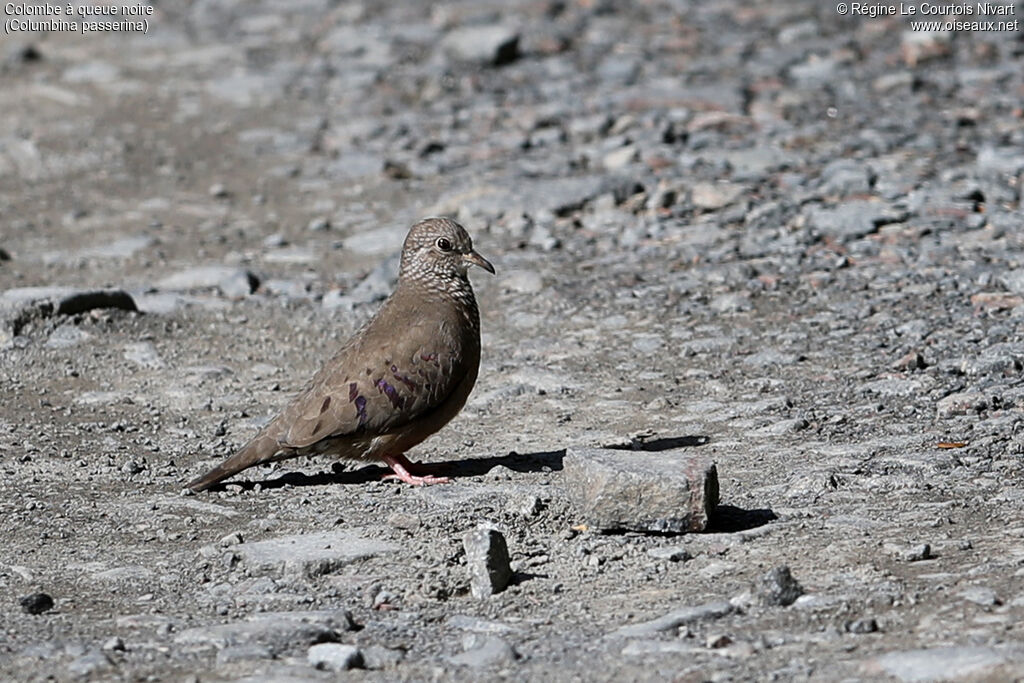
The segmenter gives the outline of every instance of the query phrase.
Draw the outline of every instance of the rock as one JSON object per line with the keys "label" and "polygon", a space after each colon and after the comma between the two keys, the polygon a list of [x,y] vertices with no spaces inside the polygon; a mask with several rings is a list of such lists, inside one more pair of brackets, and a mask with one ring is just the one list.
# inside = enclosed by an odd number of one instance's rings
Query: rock
{"label": "rock", "polygon": [[531,270],[513,270],[506,273],[502,281],[502,285],[512,291],[527,294],[535,294],[543,290],[544,286],[543,280],[538,272]]}
{"label": "rock", "polygon": [[251,272],[244,270],[238,270],[217,283],[217,287],[224,296],[234,299],[242,298],[248,296],[259,287],[259,279]]}
{"label": "rock", "polygon": [[995,312],[1015,309],[1024,305],[1024,297],[1017,294],[1005,292],[980,292],[970,296],[970,302],[977,311],[986,310]]}
{"label": "rock", "polygon": [[978,392],[958,392],[949,395],[939,400],[936,405],[937,417],[942,418],[974,414],[986,409],[988,405],[988,400],[986,396]]}
{"label": "rock", "polygon": [[311,220],[307,225],[307,230],[315,232],[326,232],[330,230],[331,226],[329,219],[322,217],[318,217]]}
{"label": "rock", "polygon": [[780,566],[761,576],[756,583],[752,592],[757,598],[759,603],[764,606],[788,606],[794,603],[804,592],[801,586],[792,575],[788,566]]}
{"label": "rock", "polygon": [[996,593],[993,589],[983,586],[970,586],[959,593],[960,597],[969,602],[985,607],[996,606],[1002,604]]}
{"label": "rock", "polygon": [[902,34],[901,41],[901,51],[904,61],[908,66],[913,67],[922,62],[944,57],[950,54],[952,36],[950,31],[905,30]]}
{"label": "rock", "polygon": [[[924,683],[955,680],[1011,680],[1010,672],[1001,668],[1009,664],[1008,655],[992,647],[955,646],[892,652],[876,657],[865,664],[865,671],[872,677],[885,674],[906,683]],[[1002,671],[1006,678],[999,676]]]}
{"label": "rock", "polygon": [[334,671],[344,671],[355,668],[362,668],[364,664],[362,654],[359,648],[355,646],[337,643],[320,643],[310,647],[307,653],[307,660],[309,664],[319,669],[324,669]]}
{"label": "rock", "polygon": [[70,323],[66,323],[61,325],[51,333],[45,344],[46,348],[69,348],[80,344],[92,338],[93,335],[86,332],[75,325]]}
{"label": "rock", "polygon": [[125,345],[124,358],[144,369],[161,369],[167,365],[151,342],[138,342]]}
{"label": "rock", "polygon": [[718,619],[733,613],[736,608],[727,601],[717,601],[691,607],[686,607],[652,620],[622,627],[609,634],[608,637],[625,638],[647,637],[663,632],[670,631],[687,624]]}
{"label": "rock", "polygon": [[376,645],[372,645],[361,648],[362,659],[364,668],[372,670],[377,670],[392,667],[401,662],[404,658],[404,651]]}
{"label": "rock", "polygon": [[463,644],[466,649],[463,653],[450,657],[449,661],[454,664],[474,668],[479,668],[514,661],[519,655],[508,643],[501,639],[493,636],[483,636],[479,634],[469,634],[464,639]]}
{"label": "rock", "polygon": [[324,611],[260,613],[247,621],[191,628],[183,631],[175,637],[174,642],[181,646],[213,647],[219,650],[228,648],[257,646],[267,648],[273,657],[297,647],[306,647],[321,643],[337,641],[340,633],[352,630],[354,626],[348,610],[326,610]]}
{"label": "rock", "polygon": [[55,603],[52,597],[46,593],[36,592],[19,598],[19,603],[23,611],[32,615],[39,615],[52,609]]}
{"label": "rock", "polygon": [[677,545],[672,546],[649,548],[647,551],[648,556],[656,559],[673,562],[684,562],[692,559],[692,555],[687,548]]}
{"label": "rock", "polygon": [[744,187],[726,183],[713,183],[701,182],[694,185],[691,190],[691,201],[696,208],[707,211],[716,211],[732,203],[742,195]]}
{"label": "rock", "polygon": [[507,587],[512,577],[507,546],[503,535],[496,530],[487,528],[477,528],[467,532],[463,538],[467,567],[470,574],[470,585],[473,596],[480,599],[502,591]]}
{"label": "rock", "polygon": [[863,618],[861,619],[853,620],[846,623],[844,627],[846,632],[853,634],[865,634],[878,632],[879,628],[877,622],[874,618]]}
{"label": "rock", "polygon": [[598,530],[626,530],[661,533],[683,533],[704,530],[718,501],[718,482],[716,466],[710,460],[692,455],[684,449],[650,452],[592,448],[569,448],[563,461],[565,485],[570,499],[588,526]]}
{"label": "rock", "polygon": [[639,153],[636,146],[628,145],[612,151],[605,155],[602,161],[604,167],[610,171],[620,170],[639,159]]}
{"label": "rock", "polygon": [[73,659],[68,665],[68,672],[76,677],[85,678],[92,676],[102,669],[111,666],[111,661],[104,652],[96,650],[92,650]]}
{"label": "rock", "polygon": [[350,530],[291,535],[262,541],[243,543],[232,547],[231,551],[235,553],[251,572],[256,573],[311,577],[330,573],[351,562],[376,555],[397,550],[397,546],[383,541],[365,538]]}
{"label": "rock", "polygon": [[[219,288],[227,295],[231,297],[234,293],[240,296],[250,293],[258,284],[258,279],[253,275],[244,269],[228,266],[200,266],[183,270],[168,276],[157,282],[156,287],[161,290],[168,291],[186,291]],[[239,293],[243,290],[248,290],[243,294]]]}
{"label": "rock", "polygon": [[843,241],[858,239],[875,232],[883,225],[904,220],[906,216],[905,212],[896,211],[883,202],[867,200],[851,200],[839,204],[831,208],[811,207],[807,215],[809,227],[822,235]]}
{"label": "rock", "polygon": [[500,66],[516,60],[520,56],[519,47],[520,33],[512,27],[503,25],[492,25],[488,26],[468,26],[456,28],[448,32],[441,40],[440,46],[448,55],[456,60],[494,66]]}
{"label": "rock", "polygon": [[1015,177],[1024,171],[1024,151],[1020,148],[1001,148],[986,146],[980,149],[978,153],[976,163],[979,171],[1000,175]]}
{"label": "rock", "polygon": [[906,562],[913,562],[927,560],[933,557],[929,543],[923,543],[911,546],[907,546],[889,542],[885,542],[882,547],[886,552],[900,560]]}

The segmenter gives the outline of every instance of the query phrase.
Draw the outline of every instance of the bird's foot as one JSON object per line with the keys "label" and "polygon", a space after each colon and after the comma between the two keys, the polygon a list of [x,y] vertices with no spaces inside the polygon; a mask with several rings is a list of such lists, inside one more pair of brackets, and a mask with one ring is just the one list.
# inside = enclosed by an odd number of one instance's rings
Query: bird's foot
{"label": "bird's foot", "polygon": [[383,475],[382,480],[397,479],[411,485],[420,486],[447,483],[451,483],[449,477],[442,477],[428,474],[420,475],[412,475],[409,470],[420,467],[412,463],[402,455],[400,454],[396,456],[384,456],[383,461],[393,470],[392,474]]}

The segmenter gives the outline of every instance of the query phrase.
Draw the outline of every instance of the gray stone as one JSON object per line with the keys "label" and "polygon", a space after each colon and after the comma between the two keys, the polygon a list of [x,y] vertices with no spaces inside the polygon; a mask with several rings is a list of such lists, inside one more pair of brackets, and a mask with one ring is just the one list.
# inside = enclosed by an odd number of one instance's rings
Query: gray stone
{"label": "gray stone", "polygon": [[647,553],[650,557],[660,560],[675,562],[684,562],[692,559],[692,555],[686,547],[679,545],[671,546],[648,548]]}
{"label": "gray stone", "polygon": [[930,559],[933,557],[930,545],[926,543],[922,543],[910,546],[887,542],[883,544],[883,550],[900,560],[906,562],[915,562]]}
{"label": "gray stone", "polygon": [[463,644],[466,649],[463,653],[450,657],[449,661],[453,664],[473,668],[481,668],[497,664],[504,664],[518,659],[518,654],[508,643],[501,639],[493,636],[484,636],[477,634],[469,634],[464,639]]}
{"label": "gray stone", "polygon": [[363,663],[363,667],[367,669],[374,670],[383,669],[395,666],[404,659],[404,652],[401,650],[389,648],[377,645],[372,645],[361,648]]}
{"label": "gray stone", "polygon": [[66,323],[61,325],[51,333],[45,344],[46,348],[69,348],[80,344],[92,338],[90,334],[75,325],[70,323]]}
{"label": "gray stone", "polygon": [[441,40],[441,47],[448,55],[457,60],[489,65],[498,66],[514,61],[519,55],[519,45],[520,35],[517,29],[504,25],[491,25],[487,26],[467,26],[456,28],[448,32]]}
{"label": "gray stone", "polygon": [[628,145],[614,150],[606,154],[603,158],[602,163],[605,168],[610,171],[619,170],[638,160],[639,158],[639,153],[636,146]]}
{"label": "gray stone", "polygon": [[1016,269],[999,275],[998,281],[1009,291],[1016,294],[1024,295],[1024,269]]}
{"label": "gray stone", "polygon": [[696,208],[708,211],[715,211],[725,207],[737,200],[744,192],[744,187],[728,183],[717,183],[701,182],[695,184],[691,190],[691,201]]}
{"label": "gray stone", "polygon": [[949,395],[939,400],[936,405],[937,417],[945,418],[962,415],[974,414],[988,407],[988,399],[984,394],[977,392],[958,392]]}
{"label": "gray stone", "polygon": [[92,650],[75,658],[68,665],[68,671],[74,676],[83,678],[95,675],[101,670],[110,666],[111,662],[107,655],[103,652],[98,650]]}
{"label": "gray stone", "polygon": [[257,277],[249,271],[239,270],[218,282],[217,287],[224,296],[235,299],[248,296],[259,287],[259,281]]}
{"label": "gray stone", "polygon": [[478,528],[467,531],[463,538],[467,566],[470,576],[470,585],[473,596],[480,599],[502,591],[508,586],[512,576],[507,546],[503,535],[496,530],[487,528]]}
{"label": "gray stone", "polygon": [[154,345],[150,342],[138,342],[125,345],[124,357],[128,360],[145,369],[162,369],[166,364],[157,351]]}
{"label": "gray stone", "polygon": [[256,278],[244,269],[228,266],[200,266],[183,270],[163,278],[155,284],[158,289],[168,291],[185,291],[221,288],[227,295],[232,296],[228,292],[238,293],[243,287],[248,286],[246,294],[254,290],[253,282]]}
{"label": "gray stone", "polygon": [[609,637],[624,638],[647,637],[663,632],[670,631],[687,624],[718,619],[733,613],[736,608],[727,601],[718,601],[695,606],[682,608],[652,620],[622,627],[609,634]]}
{"label": "gray stone", "polygon": [[804,592],[801,586],[792,575],[788,566],[781,566],[773,569],[759,578],[754,587],[753,592],[762,606],[788,606],[795,602]]}
{"label": "gray stone", "polygon": [[1002,601],[998,598],[997,594],[993,589],[983,586],[972,586],[965,589],[958,594],[965,600],[984,607],[1000,605]]}
{"label": "gray stone", "polygon": [[252,573],[279,574],[311,577],[330,573],[354,561],[397,550],[397,546],[383,541],[365,538],[350,530],[301,534],[236,545],[231,548]]}
{"label": "gray stone", "polygon": [[884,673],[906,683],[925,683],[955,680],[967,678],[974,680],[998,680],[997,675],[1009,661],[1007,654],[991,647],[944,647],[893,652],[879,656],[866,663],[865,668],[870,675]]}
{"label": "gray stone", "polygon": [[867,200],[853,200],[844,202],[832,208],[811,207],[807,215],[810,227],[820,234],[840,240],[851,240],[863,237],[875,232],[883,225],[904,220],[906,216],[905,213],[895,210],[883,202]]}
{"label": "gray stone", "polygon": [[261,613],[247,621],[191,628],[180,632],[174,640],[177,645],[200,647],[213,647],[219,650],[240,647],[262,647],[268,649],[272,656],[299,647],[306,647],[320,643],[337,641],[340,633],[352,630],[354,626],[348,610],[327,610],[321,611]]}
{"label": "gray stone", "polygon": [[1024,170],[1024,149],[1017,148],[984,146],[978,153],[976,161],[979,171],[1001,175],[1016,176]]}
{"label": "gray stone", "polygon": [[362,668],[364,663],[362,653],[358,647],[351,645],[336,643],[320,643],[310,647],[307,653],[307,660],[309,664],[317,668],[335,671],[343,671],[355,668]]}
{"label": "gray stone", "polygon": [[718,482],[716,466],[710,460],[693,455],[683,449],[655,452],[633,451],[593,448],[569,448],[563,462],[565,483],[570,499],[588,526],[598,530],[627,530],[664,533],[681,533],[704,530],[718,501]]}
{"label": "gray stone", "polygon": [[276,653],[269,647],[255,643],[249,643],[241,645],[227,647],[217,651],[216,660],[218,665],[228,664],[234,662],[254,660],[274,659]]}

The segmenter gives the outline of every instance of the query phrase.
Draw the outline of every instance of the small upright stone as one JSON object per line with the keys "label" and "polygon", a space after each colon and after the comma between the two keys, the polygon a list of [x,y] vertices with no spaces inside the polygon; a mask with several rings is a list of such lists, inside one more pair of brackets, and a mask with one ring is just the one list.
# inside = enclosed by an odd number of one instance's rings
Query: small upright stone
{"label": "small upright stone", "polygon": [[761,604],[765,606],[789,606],[799,598],[804,593],[803,589],[792,575],[788,566],[780,566],[773,569],[758,580],[755,586],[755,592]]}
{"label": "small upright stone", "polygon": [[510,582],[512,575],[506,541],[501,533],[493,529],[479,528],[468,531],[462,538],[471,581],[471,592],[475,598],[484,598],[504,590]]}

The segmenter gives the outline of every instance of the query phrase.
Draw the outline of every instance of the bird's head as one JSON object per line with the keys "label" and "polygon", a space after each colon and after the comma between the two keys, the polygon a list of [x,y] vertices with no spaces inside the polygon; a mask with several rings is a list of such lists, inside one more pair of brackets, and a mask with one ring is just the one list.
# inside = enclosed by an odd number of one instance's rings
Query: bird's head
{"label": "bird's head", "polygon": [[411,229],[405,240],[401,257],[400,278],[412,278],[420,280],[436,279],[440,283],[454,279],[465,281],[467,270],[474,265],[494,274],[495,270],[492,264],[474,250],[470,236],[460,224],[448,218],[430,217],[417,222]]}

